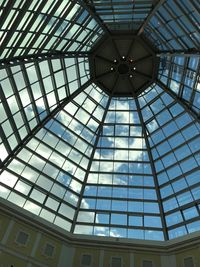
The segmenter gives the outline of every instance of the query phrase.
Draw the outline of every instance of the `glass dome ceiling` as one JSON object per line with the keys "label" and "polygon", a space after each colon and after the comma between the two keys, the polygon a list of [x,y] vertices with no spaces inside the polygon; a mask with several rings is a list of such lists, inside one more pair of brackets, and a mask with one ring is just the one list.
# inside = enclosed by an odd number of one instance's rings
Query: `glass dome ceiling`
{"label": "glass dome ceiling", "polygon": [[[105,1],[91,0],[86,1],[2,0],[0,4],[0,130],[0,196],[72,233],[153,240],[167,240],[200,230],[200,80],[199,76],[200,56],[200,3],[190,0]],[[89,58],[93,56],[93,48],[103,38],[109,38],[113,34],[118,35],[123,33],[136,36],[151,43],[159,63],[158,70],[151,83],[138,96],[132,95],[116,96],[114,93],[117,77],[110,94],[106,88],[99,87],[94,75],[90,70]],[[121,87],[125,86],[130,78],[124,77]]]}

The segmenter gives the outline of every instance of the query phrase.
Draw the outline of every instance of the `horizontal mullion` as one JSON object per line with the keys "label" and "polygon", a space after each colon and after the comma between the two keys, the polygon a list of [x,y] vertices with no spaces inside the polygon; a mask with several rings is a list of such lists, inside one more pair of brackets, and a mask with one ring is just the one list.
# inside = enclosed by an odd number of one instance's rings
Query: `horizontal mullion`
{"label": "horizontal mullion", "polygon": [[[127,184],[129,185],[117,184],[105,184],[97,183],[93,183],[89,182],[91,183],[87,183],[87,186],[94,186],[98,189],[97,190],[102,187],[106,187],[114,189],[114,188],[129,189],[155,189],[155,186],[154,185],[150,186],[140,185],[131,185]],[[99,197],[98,195],[97,197]]]}
{"label": "horizontal mullion", "polygon": [[[139,198],[126,198],[122,197],[124,198],[114,197],[110,197],[106,196],[108,197],[97,196],[99,197],[95,196],[91,196],[83,195],[83,198],[86,199],[106,200],[110,200],[115,201],[113,200],[128,202],[134,201],[137,202],[145,202],[150,203],[148,202],[154,203],[158,203],[158,200],[157,199],[153,199]],[[147,189],[149,189],[148,187]]]}
{"label": "horizontal mullion", "polygon": [[[18,178],[18,180],[22,180],[25,183],[30,185],[31,186],[35,188],[35,187],[39,189],[41,191],[46,192],[46,194],[51,195],[51,193],[53,197],[58,199],[61,200],[60,198],[56,197],[56,195],[55,195],[49,191],[45,190],[44,188],[37,184],[37,182],[33,182],[20,174],[19,174],[15,172],[11,169],[10,170],[9,165],[6,170],[8,171]],[[39,170],[33,166],[29,164],[25,164],[23,171],[26,167],[28,167],[38,172],[40,176],[41,172],[42,174],[42,175],[48,179],[55,184],[59,185],[60,186],[64,189],[69,191],[78,197],[81,195],[75,191],[73,191],[68,185],[67,187],[61,183],[57,180],[53,178],[52,178],[46,174]],[[24,164],[24,161],[19,158],[16,157],[17,160]],[[11,186],[10,188],[9,186],[0,182],[1,184],[5,186],[11,190]],[[81,181],[74,177],[71,178],[82,183]],[[24,195],[23,192],[22,194]]]}
{"label": "horizontal mullion", "polygon": [[[176,162],[169,166],[165,167],[160,171],[156,173],[159,174],[163,172],[164,169],[166,171],[172,167],[177,166],[175,165],[180,165],[182,163],[186,160],[190,158],[192,156],[190,155],[189,155],[183,159]],[[197,162],[196,158],[195,160],[195,155],[198,155],[199,153],[199,151],[196,152],[192,154],[195,161]],[[182,169],[181,170],[183,173]]]}
{"label": "horizontal mullion", "polygon": [[[60,156],[64,158],[66,156],[64,155],[58,150],[54,147],[54,148],[52,147],[47,143],[40,139],[36,136],[34,138],[37,140],[41,143],[48,147],[50,150],[51,148],[52,153],[55,152],[60,155]],[[89,157],[83,153],[75,147],[73,145],[69,145],[67,142],[63,141],[65,140],[59,139],[64,142],[68,145],[70,146],[71,149],[69,153],[69,155],[71,151],[74,150],[75,150],[83,156],[89,160]],[[66,159],[68,159],[67,157]]]}
{"label": "horizontal mullion", "polygon": [[195,201],[188,203],[184,205],[180,206],[168,211],[165,211],[165,216],[170,215],[178,211],[182,212],[182,211],[198,205],[200,204],[200,200],[195,200]]}
{"label": "horizontal mullion", "polygon": [[[162,161],[162,158],[173,153],[176,158],[175,151],[184,146],[187,145],[191,153],[189,156],[194,155],[193,154],[193,151],[192,153],[190,146],[189,148],[189,143],[193,141],[199,137],[199,135],[195,136],[194,136],[190,139],[179,145],[175,147],[171,147],[171,150],[170,150],[164,154],[163,153],[160,157],[160,154],[158,158],[154,159],[155,161],[160,160]],[[195,153],[199,152],[200,151],[200,146],[199,149],[199,151],[198,149]],[[182,160],[186,159],[188,156],[184,157],[186,158],[180,159]],[[180,160],[177,159],[177,164]],[[156,147],[153,148],[157,149]],[[165,139],[164,141],[166,141]],[[159,154],[159,152],[157,153]]]}
{"label": "horizontal mullion", "polygon": [[102,226],[112,228],[112,227],[114,228],[115,227],[120,229],[121,228],[126,228],[127,232],[128,230],[129,229],[134,229],[148,231],[152,230],[163,231],[163,229],[159,227],[155,227],[139,226],[132,226],[127,224],[129,223],[125,224],[104,224],[96,223],[84,222],[76,221],[76,226],[79,225],[84,225],[89,227],[91,226],[96,227],[100,227]]}
{"label": "horizontal mullion", "polygon": [[[199,221],[199,216],[194,218],[193,218],[189,220],[181,222],[171,226],[167,227],[168,231],[175,229],[182,226],[186,226],[187,229],[187,224],[197,221]],[[188,232],[188,229],[187,230]]]}
{"label": "horizontal mullion", "polygon": [[[199,183],[196,184],[192,185],[191,185],[177,192],[175,192],[172,194],[164,198],[162,198],[162,201],[166,201],[172,199],[170,198],[175,198],[180,195],[189,191],[189,192],[193,189],[197,188],[199,185]],[[196,202],[195,198],[193,201],[194,202]],[[179,203],[180,207],[183,207],[180,205]]]}

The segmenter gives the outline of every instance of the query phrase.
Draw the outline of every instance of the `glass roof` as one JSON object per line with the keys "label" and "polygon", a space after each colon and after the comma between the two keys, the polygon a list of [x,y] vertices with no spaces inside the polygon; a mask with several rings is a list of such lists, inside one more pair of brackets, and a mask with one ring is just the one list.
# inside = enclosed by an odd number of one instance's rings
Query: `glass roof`
{"label": "glass roof", "polygon": [[168,0],[163,2],[163,4],[159,7],[155,13],[151,18],[145,28],[145,35],[154,42],[154,43],[159,50],[164,51],[182,50],[184,51],[188,49],[199,49],[200,36],[199,33],[200,26],[199,23],[199,12],[200,4],[198,1],[194,1],[186,0],[181,2],[176,0]]}
{"label": "glass roof", "polygon": [[64,1],[60,0],[56,1],[52,0],[44,1],[28,1],[22,0],[14,1],[2,0],[0,6],[1,7],[0,11],[1,19],[0,28],[1,50],[0,59],[8,58],[19,56],[26,56],[32,54],[49,52],[54,51],[60,52],[73,51],[85,51],[90,49],[95,41],[100,37],[103,31],[97,23],[84,8],[82,2],[76,3],[69,1]]}
{"label": "glass roof", "polygon": [[164,83],[168,87],[180,98],[198,115],[200,112],[200,84],[199,79],[200,59],[200,55],[194,55],[188,56],[178,55],[176,56],[162,56],[161,58],[159,72],[159,77],[160,81]]}
{"label": "glass roof", "polygon": [[105,0],[101,1],[97,0],[89,0],[89,5],[91,5],[94,9],[95,7],[95,11],[107,27],[112,30],[138,30],[141,25],[151,11],[152,8],[157,1],[153,0],[145,0],[147,1],[136,0],[132,1],[132,0],[121,1],[115,0],[116,1],[110,0]]}
{"label": "glass roof", "polygon": [[[3,0],[0,5],[0,52],[0,197],[1,197],[72,233],[80,234],[153,240],[167,240],[200,230],[200,80],[199,75],[200,59],[199,4],[195,1],[185,1],[181,3],[175,0],[145,1],[73,1]],[[109,37],[113,32],[123,34],[123,29],[125,34],[133,34],[151,42],[159,61],[159,70],[151,85],[139,95],[117,97],[98,87],[90,69],[89,59],[92,55],[92,49],[101,38]]]}

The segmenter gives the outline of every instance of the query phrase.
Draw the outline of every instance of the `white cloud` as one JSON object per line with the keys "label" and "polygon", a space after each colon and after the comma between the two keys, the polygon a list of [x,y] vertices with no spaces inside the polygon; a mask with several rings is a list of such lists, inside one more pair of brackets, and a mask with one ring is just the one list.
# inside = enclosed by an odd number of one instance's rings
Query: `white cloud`
{"label": "white cloud", "polygon": [[[129,144],[129,139],[128,138],[120,137],[116,137],[115,140],[115,148],[128,148]],[[110,141],[110,138],[107,139]]]}
{"label": "white cloud", "polygon": [[200,82],[197,82],[197,91],[199,91],[200,93]]}
{"label": "white cloud", "polygon": [[8,196],[10,192],[10,190],[0,185],[0,195],[1,197],[6,199]]}
{"label": "white cloud", "polygon": [[108,227],[96,226],[95,229],[95,235],[100,236],[109,236],[109,228]]}
{"label": "white cloud", "polygon": [[174,91],[177,95],[179,91],[179,87],[181,85],[177,82],[173,80],[172,80],[170,84],[170,88],[173,90],[171,91]]}
{"label": "white cloud", "polygon": [[77,195],[74,194],[69,191],[67,191],[67,194],[65,196],[65,200],[69,203],[76,207],[79,199]]}
{"label": "white cloud", "polygon": [[79,211],[77,221],[80,222],[85,222],[92,223],[94,222],[95,214],[94,212],[88,211]]}
{"label": "white cloud", "polygon": [[78,10],[80,7],[80,5],[76,4],[74,6],[68,14],[67,17],[68,20],[71,20],[74,15]]}
{"label": "white cloud", "polygon": [[117,110],[130,110],[129,103],[129,101],[125,101],[127,100],[123,101],[116,101],[117,106]]}
{"label": "white cloud", "polygon": [[147,127],[150,132],[150,133],[154,131],[158,128],[158,124],[157,124],[156,120],[154,120],[150,121],[147,125]]}
{"label": "white cloud", "polygon": [[12,186],[13,188],[15,184],[18,179],[16,176],[5,170],[6,171],[3,171],[0,175],[0,182],[12,188]]}
{"label": "white cloud", "polygon": [[73,175],[74,174],[76,169],[76,165],[75,165],[69,161],[67,159],[63,166],[63,169],[67,172]]}
{"label": "white cloud", "polygon": [[81,204],[81,208],[85,209],[89,209],[90,207],[89,203],[85,200],[87,199],[82,199]]}
{"label": "white cloud", "polygon": [[102,99],[105,95],[105,93],[101,91],[98,87],[95,87],[97,86],[93,84],[90,86],[85,90],[90,96],[91,97],[98,103],[100,103]]}
{"label": "white cloud", "polygon": [[41,207],[30,201],[27,201],[24,206],[24,210],[25,209],[31,212],[32,213],[36,214],[37,215],[38,215],[41,209]]}
{"label": "white cloud", "polygon": [[5,160],[8,155],[8,153],[3,143],[1,144],[0,145],[0,152],[1,150],[0,156],[0,158],[3,162]]}
{"label": "white cloud", "polygon": [[115,238],[120,237],[121,237],[121,234],[116,230],[118,229],[112,229],[110,232],[110,236],[113,237],[117,237]]}
{"label": "white cloud", "polygon": [[70,184],[70,188],[75,192],[80,193],[82,187],[82,183],[81,185],[78,181],[72,179],[71,183]]}

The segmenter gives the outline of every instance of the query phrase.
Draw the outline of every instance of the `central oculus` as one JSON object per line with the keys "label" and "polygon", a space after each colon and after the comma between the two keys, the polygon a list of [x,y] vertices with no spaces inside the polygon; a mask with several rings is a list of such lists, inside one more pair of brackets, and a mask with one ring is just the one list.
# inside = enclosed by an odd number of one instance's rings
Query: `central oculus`
{"label": "central oculus", "polygon": [[119,74],[127,74],[129,71],[129,66],[126,64],[123,63],[118,66],[118,70]]}
{"label": "central oculus", "polygon": [[91,51],[89,58],[89,64],[91,77],[94,81],[94,83],[111,96],[137,96],[142,93],[145,89],[153,83],[157,74],[159,61],[152,47],[141,37],[129,34],[121,35],[114,35],[114,34],[106,38],[102,38],[94,47]]}

